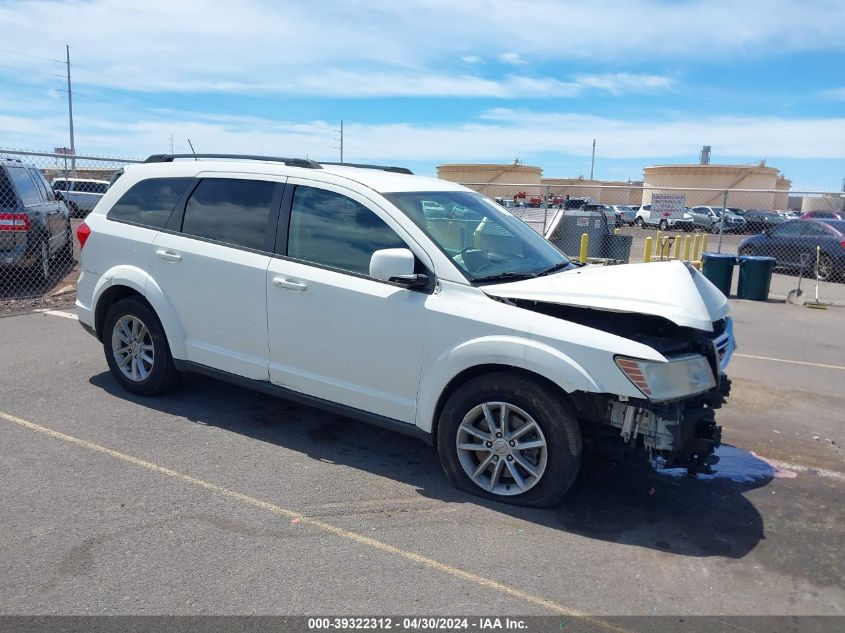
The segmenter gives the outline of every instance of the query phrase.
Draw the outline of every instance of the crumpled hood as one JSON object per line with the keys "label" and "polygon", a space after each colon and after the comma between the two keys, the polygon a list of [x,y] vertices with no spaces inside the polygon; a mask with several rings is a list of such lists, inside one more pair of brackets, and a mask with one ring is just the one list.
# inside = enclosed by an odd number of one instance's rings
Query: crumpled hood
{"label": "crumpled hood", "polygon": [[712,322],[725,317],[729,311],[728,301],[722,292],[694,268],[678,261],[608,266],[587,266],[543,277],[482,287],[485,293],[496,297],[534,301],[589,308],[616,312],[645,314],[663,317],[678,325],[712,332]]}

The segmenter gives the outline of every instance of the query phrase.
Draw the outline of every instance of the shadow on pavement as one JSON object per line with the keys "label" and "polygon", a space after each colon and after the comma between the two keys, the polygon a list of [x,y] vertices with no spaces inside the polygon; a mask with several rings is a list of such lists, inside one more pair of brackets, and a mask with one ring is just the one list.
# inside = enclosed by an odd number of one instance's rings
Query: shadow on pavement
{"label": "shadow on pavement", "polygon": [[742,493],[767,485],[771,477],[743,483],[720,479],[706,481],[653,476],[648,468],[585,451],[582,469],[576,483],[558,507],[547,509],[528,509],[485,500],[454,489],[443,474],[435,450],[416,439],[200,376],[188,376],[176,393],[154,398],[135,397],[121,389],[108,372],[91,377],[90,383],[112,395],[168,414],[185,417],[193,422],[216,427],[309,455],[313,459],[341,464],[409,484],[422,496],[450,503],[473,503],[529,522],[599,540],[619,543],[693,557],[718,556],[741,559],[765,538],[762,516]]}

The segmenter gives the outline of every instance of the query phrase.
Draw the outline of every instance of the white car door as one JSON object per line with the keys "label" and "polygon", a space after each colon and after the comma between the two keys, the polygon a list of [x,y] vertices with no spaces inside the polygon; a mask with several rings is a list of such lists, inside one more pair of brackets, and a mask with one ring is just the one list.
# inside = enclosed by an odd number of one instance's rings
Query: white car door
{"label": "white car door", "polygon": [[269,358],[267,332],[265,279],[275,236],[275,230],[283,189],[282,178],[233,176],[215,174],[213,178],[201,178],[180,209],[173,230],[162,230],[152,243],[151,271],[153,279],[173,306],[183,330],[188,361],[252,379],[268,380]]}
{"label": "white car door", "polygon": [[405,239],[399,237],[400,226],[369,200],[343,187],[290,178],[289,182],[290,214],[287,223],[284,204],[276,248],[281,255],[271,260],[266,279],[269,328],[270,382],[304,394],[396,420],[413,423],[422,362],[427,293],[370,278],[368,261],[376,249],[409,247]]}

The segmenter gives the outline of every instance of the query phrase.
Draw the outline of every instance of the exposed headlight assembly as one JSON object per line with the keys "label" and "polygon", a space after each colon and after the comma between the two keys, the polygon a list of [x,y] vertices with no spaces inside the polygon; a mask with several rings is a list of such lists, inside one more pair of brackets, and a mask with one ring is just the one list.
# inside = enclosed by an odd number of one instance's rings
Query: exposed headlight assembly
{"label": "exposed headlight assembly", "polygon": [[620,369],[637,388],[651,401],[665,401],[694,395],[708,391],[716,386],[715,377],[707,359],[699,354],[689,354],[672,358],[665,362],[647,361],[624,357],[616,357],[615,362]]}

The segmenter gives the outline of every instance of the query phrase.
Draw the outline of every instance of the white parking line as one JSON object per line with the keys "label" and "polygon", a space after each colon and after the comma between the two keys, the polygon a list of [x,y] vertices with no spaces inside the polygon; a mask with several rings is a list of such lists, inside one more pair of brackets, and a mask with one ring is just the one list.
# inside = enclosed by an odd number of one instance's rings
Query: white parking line
{"label": "white parking line", "polygon": [[34,312],[52,316],[56,316],[75,320],[79,320],[75,313],[57,310],[43,309],[35,309]]}
{"label": "white parking line", "polygon": [[815,363],[800,361],[759,356],[735,353],[734,356],[738,357],[786,363],[825,368],[841,370],[845,370],[845,366],[831,365]]}

